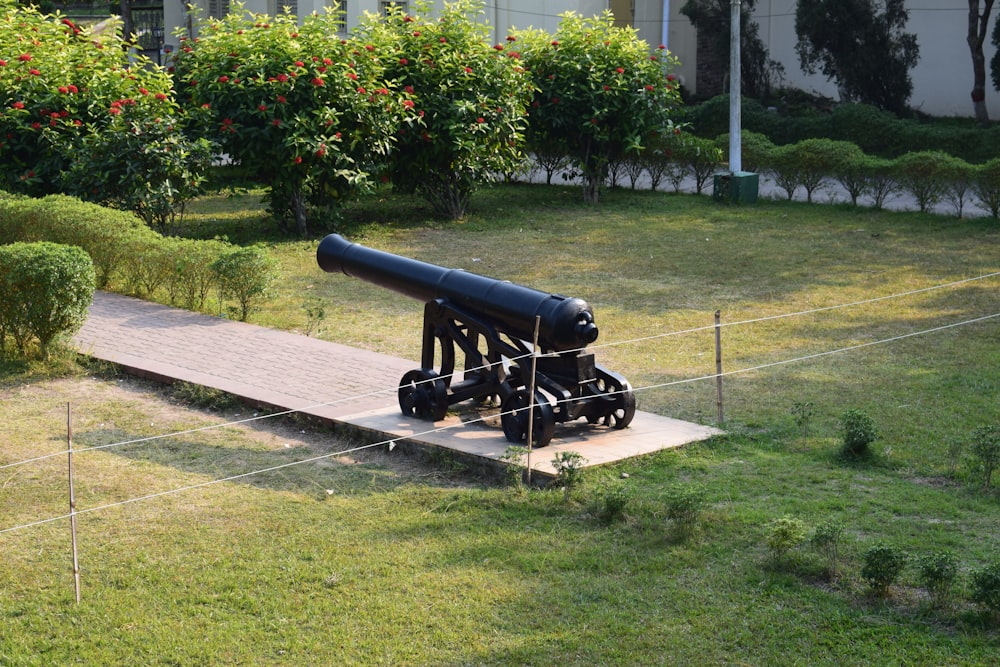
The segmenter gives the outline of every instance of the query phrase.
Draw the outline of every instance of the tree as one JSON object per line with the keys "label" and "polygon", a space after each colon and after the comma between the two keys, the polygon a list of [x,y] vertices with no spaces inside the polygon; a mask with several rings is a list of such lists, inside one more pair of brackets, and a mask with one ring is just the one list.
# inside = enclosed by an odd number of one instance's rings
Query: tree
{"label": "tree", "polygon": [[808,73],[819,71],[837,84],[843,101],[859,101],[899,114],[904,112],[913,87],[909,72],[919,60],[919,48],[914,34],[903,32],[909,17],[903,0],[814,0],[797,4],[795,28],[798,39],[796,46],[802,68]]}
{"label": "tree", "polygon": [[400,121],[414,116],[407,105],[406,95],[384,80],[382,62],[372,46],[338,37],[341,15],[333,11],[304,17],[300,26],[295,16],[287,13],[274,17],[250,14],[239,6],[223,18],[200,20],[197,41],[180,36],[181,44],[175,60],[175,87],[192,120],[192,133],[215,140],[234,163],[244,169],[249,179],[266,184],[269,209],[281,223],[291,217],[301,235],[308,233],[307,204],[333,210],[340,202],[364,189],[373,175],[381,171]]}
{"label": "tree", "polygon": [[633,27],[616,28],[611,12],[605,11],[602,15],[588,18],[571,13],[563,14],[557,32],[551,36],[536,30],[524,31],[510,37],[521,44],[522,60],[531,75],[536,91],[529,113],[528,146],[561,146],[584,179],[584,200],[589,203],[598,203],[601,184],[606,180],[610,161],[630,152],[639,153],[654,138],[674,131],[674,117],[681,101],[676,78],[671,72],[675,61],[662,46],[651,54],[648,45],[638,38]]}
{"label": "tree", "polygon": [[983,48],[994,0],[969,0],[969,8],[967,42],[970,49],[973,66],[974,82],[971,94],[976,121],[985,126],[989,121],[989,117],[985,102],[986,66]]}
{"label": "tree", "polygon": [[[85,196],[99,199],[111,190],[136,194],[128,208],[137,210],[150,203],[146,192],[162,193],[176,173],[176,156],[168,151],[193,147],[180,133],[178,112],[167,73],[139,57],[130,60],[121,37],[109,30],[98,34],[58,16],[44,16],[32,7],[20,7],[10,0],[0,0],[0,147],[0,188],[35,196],[76,190],[79,184],[70,171],[75,166],[89,175]],[[104,170],[106,156],[96,140],[103,137],[125,137],[137,127],[157,126],[161,145],[147,144],[142,167],[118,163],[114,175]],[[195,165],[179,165],[196,182]]]}
{"label": "tree", "polygon": [[416,114],[399,128],[388,161],[388,175],[395,189],[424,196],[438,215],[455,219],[463,217],[473,192],[479,184],[516,169],[524,160],[521,150],[526,123],[525,114],[532,95],[531,80],[520,63],[516,50],[489,44],[489,26],[483,20],[483,4],[478,0],[462,0],[447,4],[433,17],[429,4],[417,2],[415,17],[393,8],[386,17],[368,14],[363,20],[356,37],[386,60],[385,77],[408,95],[406,103]]}
{"label": "tree", "polygon": [[[766,48],[759,34],[759,26],[749,18],[758,0],[742,0],[740,56],[741,60],[741,79],[742,91],[748,96],[760,99],[765,98],[770,94],[772,74],[784,71],[782,65],[770,59]],[[731,0],[688,0],[679,11],[690,20],[698,33],[699,39],[711,39],[711,50],[719,66],[728,72],[730,54],[731,14]]]}

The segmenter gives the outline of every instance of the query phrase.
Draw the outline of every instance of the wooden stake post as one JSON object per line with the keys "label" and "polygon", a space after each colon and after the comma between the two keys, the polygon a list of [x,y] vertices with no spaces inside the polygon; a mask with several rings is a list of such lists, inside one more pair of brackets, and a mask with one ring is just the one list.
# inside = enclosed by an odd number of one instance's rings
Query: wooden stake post
{"label": "wooden stake post", "polygon": [[71,405],[67,402],[67,429],[69,497],[72,555],[75,593],[76,604],[81,602],[81,592],[80,571],[78,557],[77,539],[76,508],[73,473],[72,415],[71,410]]}

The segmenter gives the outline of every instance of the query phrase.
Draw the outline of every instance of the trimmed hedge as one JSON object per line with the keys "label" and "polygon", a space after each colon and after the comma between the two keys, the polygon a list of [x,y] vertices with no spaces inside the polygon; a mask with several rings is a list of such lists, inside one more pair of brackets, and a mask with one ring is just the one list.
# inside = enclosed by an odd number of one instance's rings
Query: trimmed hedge
{"label": "trimmed hedge", "polygon": [[244,319],[251,310],[250,302],[263,298],[266,289],[249,296],[233,286],[274,279],[262,275],[261,266],[273,265],[265,248],[256,248],[239,256],[254,256],[255,262],[231,262],[224,277],[215,269],[220,259],[243,250],[224,241],[183,239],[163,236],[147,227],[133,214],[103,207],[62,195],[52,195],[39,199],[0,193],[0,244],[46,241],[78,247],[89,255],[96,271],[96,287],[204,312],[220,312],[219,302],[209,303],[209,296],[229,297],[240,303],[233,313]]}
{"label": "trimmed hedge", "polygon": [[[860,104],[838,104],[829,113],[817,111],[799,116],[786,116],[767,109],[757,101],[744,98],[741,102],[741,123],[743,129],[762,134],[778,145],[790,144],[811,138],[823,138],[852,142],[867,154],[893,159],[910,152],[942,151],[973,164],[982,164],[1000,154],[1000,124],[985,128],[951,124],[939,121],[930,123],[912,119],[902,119],[871,106]],[[729,130],[729,96],[721,95],[688,109],[686,120],[690,123],[692,132],[702,137],[715,137]]]}
{"label": "trimmed hedge", "polygon": [[157,239],[159,235],[147,227],[132,213],[110,209],[63,195],[51,195],[40,199],[21,197],[0,198],[0,243],[47,241],[80,247],[86,251],[94,263],[97,287],[103,289],[119,274],[131,241],[135,239]]}
{"label": "trimmed hedge", "polygon": [[36,343],[41,356],[46,357],[53,342],[62,337],[72,336],[85,322],[95,289],[94,265],[85,251],[78,247],[48,242],[18,243],[0,246],[0,351],[5,347],[9,336],[22,354],[27,354],[32,343]]}

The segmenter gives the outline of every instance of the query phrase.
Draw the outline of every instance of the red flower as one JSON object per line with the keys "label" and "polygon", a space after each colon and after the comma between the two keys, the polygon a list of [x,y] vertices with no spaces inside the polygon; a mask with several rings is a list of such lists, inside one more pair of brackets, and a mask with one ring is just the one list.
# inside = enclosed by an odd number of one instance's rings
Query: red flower
{"label": "red flower", "polygon": [[34,76],[38,76],[42,73],[37,69],[31,68],[28,73]]}
{"label": "red flower", "polygon": [[365,94],[366,92],[365,88],[363,87],[359,87],[356,91],[360,94]]}
{"label": "red flower", "polygon": [[357,74],[353,72],[347,72],[347,77],[352,80],[357,80],[358,78]]}
{"label": "red flower", "polygon": [[665,50],[666,48],[667,47],[663,44],[661,44],[657,47],[659,51],[660,50]]}
{"label": "red flower", "polygon": [[653,85],[646,85],[645,88],[648,91],[654,91],[655,89]]}
{"label": "red flower", "polygon": [[296,156],[293,161],[296,164],[301,164],[303,160],[302,161],[302,157],[298,156]]}
{"label": "red flower", "polygon": [[282,73],[277,76],[277,80],[281,83],[287,82],[288,81],[288,77],[287,75]]}
{"label": "red flower", "polygon": [[278,96],[277,96],[276,100],[279,104],[283,104],[287,102],[285,96],[280,95]]}
{"label": "red flower", "polygon": [[405,108],[409,109],[414,107],[414,102],[410,100],[404,100],[403,103],[404,108]]}
{"label": "red flower", "polygon": [[676,75],[672,74],[668,74],[666,78],[667,78],[668,81],[674,81],[677,79]]}
{"label": "red flower", "polygon": [[333,64],[333,61],[329,58],[323,58],[323,64],[329,66]]}
{"label": "red flower", "polygon": [[57,89],[60,94],[68,94],[69,91],[67,87],[63,86],[61,86]]}
{"label": "red flower", "polygon": [[559,98],[555,97],[551,98],[551,103],[555,104],[559,103]]}
{"label": "red flower", "polygon": [[556,40],[554,40],[551,42],[551,46],[556,47],[560,46],[559,45],[559,42]]}
{"label": "red flower", "polygon": [[370,44],[369,44],[365,46],[365,49],[370,52],[373,51],[374,51],[374,46]]}
{"label": "red flower", "polygon": [[229,77],[225,75],[223,75],[218,78],[219,83],[225,83],[229,81]]}
{"label": "red flower", "polygon": [[500,44],[496,44],[493,48],[498,51],[502,51],[504,47]]}
{"label": "red flower", "polygon": [[165,101],[167,99],[167,95],[163,93],[156,93],[155,96],[156,99],[161,101]]}
{"label": "red flower", "polygon": [[610,86],[608,85],[604,85],[603,88],[604,91],[608,91],[610,90]]}
{"label": "red flower", "polygon": [[622,74],[625,72],[624,68],[620,67],[619,67],[615,70],[618,74]]}
{"label": "red flower", "polygon": [[258,107],[259,111],[264,112],[267,110],[267,105],[265,104],[260,104]]}
{"label": "red flower", "polygon": [[446,43],[447,43],[447,39],[444,37],[440,37],[438,41],[443,44]]}
{"label": "red flower", "polygon": [[414,88],[412,85],[408,85],[404,87],[404,91],[408,94],[413,94],[414,92]]}
{"label": "red flower", "polygon": [[[40,122],[35,121],[37,122],[32,122],[31,125],[32,129],[38,130],[41,126]],[[118,112],[118,110],[113,110],[114,114]]]}
{"label": "red flower", "polygon": [[0,66],[7,66],[7,61],[2,59],[0,59]]}
{"label": "red flower", "polygon": [[21,101],[15,101],[12,105],[13,108],[18,109],[23,109],[25,108],[25,104]]}
{"label": "red flower", "polygon": [[281,120],[277,118],[276,118],[272,120],[272,125],[276,127],[279,127],[281,124]]}
{"label": "red flower", "polygon": [[464,69],[465,73],[471,74],[473,71],[471,67],[465,67]]}
{"label": "red flower", "polygon": [[339,131],[335,133],[334,137],[336,140],[340,140],[342,137],[341,131],[340,133]]}
{"label": "red flower", "polygon": [[482,117],[478,117],[476,121],[476,122],[480,124],[485,123],[485,119]]}
{"label": "red flower", "polygon": [[324,156],[326,151],[325,146],[325,144],[321,144],[319,149],[316,152],[317,157],[322,157]]}
{"label": "red flower", "polygon": [[420,37],[421,35],[420,31],[414,31],[412,34],[413,37]]}
{"label": "red flower", "polygon": [[506,39],[508,42],[512,42],[516,41],[517,38],[514,36],[510,35],[506,37]]}
{"label": "red flower", "polygon": [[322,78],[316,77],[312,79],[313,86],[314,85],[320,87],[324,85],[324,81]]}
{"label": "red flower", "polygon": [[29,54],[25,53],[25,54],[20,55],[18,59],[23,62],[31,61],[33,57]]}
{"label": "red flower", "polygon": [[408,60],[405,58],[400,58],[398,62],[400,66],[401,65],[404,66],[408,65]]}
{"label": "red flower", "polygon": [[304,62],[302,61],[297,61],[294,63],[296,67],[304,67]]}
{"label": "red flower", "polygon": [[388,89],[383,87],[384,88],[378,88],[375,92],[382,95],[386,95],[390,94]]}

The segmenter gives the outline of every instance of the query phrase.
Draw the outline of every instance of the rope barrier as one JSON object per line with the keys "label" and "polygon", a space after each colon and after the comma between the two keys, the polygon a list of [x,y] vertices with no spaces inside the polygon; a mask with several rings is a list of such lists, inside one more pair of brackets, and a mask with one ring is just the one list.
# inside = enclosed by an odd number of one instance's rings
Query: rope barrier
{"label": "rope barrier", "polygon": [[[401,438],[397,437],[274,466],[156,493],[75,511],[77,516],[193,490],[318,461],[336,457],[380,446],[390,445]],[[864,348],[978,323],[1000,317],[1000,313],[992,314],[887,338],[769,363],[723,373],[724,376],[743,374],[763,369],[805,361]],[[704,376],[633,388],[634,393],[643,391],[717,378],[718,373]],[[65,514],[15,526],[0,529],[0,535],[67,519],[70,515]],[[427,430],[405,437],[412,438],[442,432],[452,428],[481,422],[492,417],[481,417]]]}

